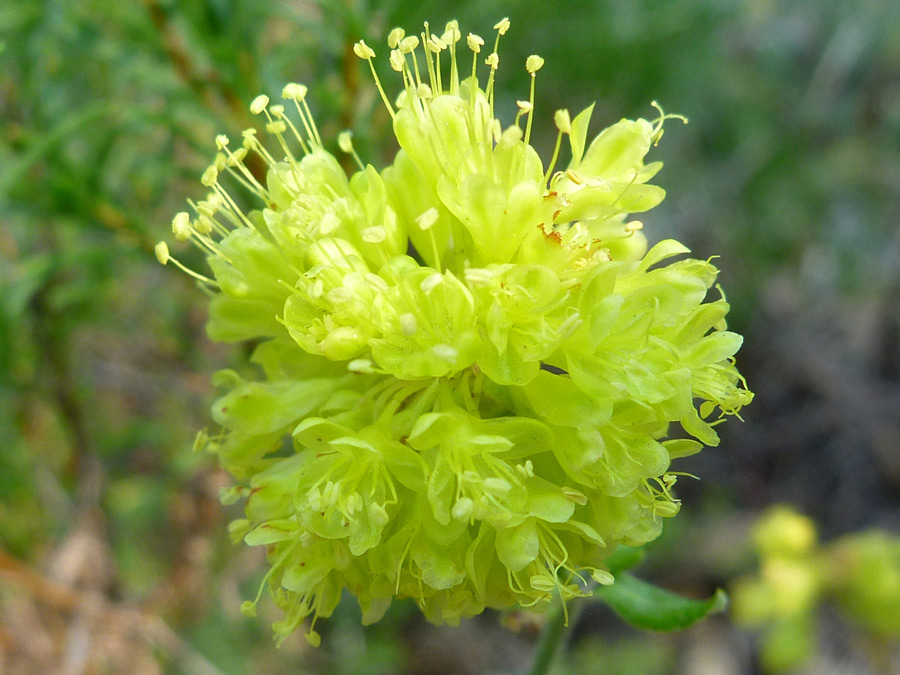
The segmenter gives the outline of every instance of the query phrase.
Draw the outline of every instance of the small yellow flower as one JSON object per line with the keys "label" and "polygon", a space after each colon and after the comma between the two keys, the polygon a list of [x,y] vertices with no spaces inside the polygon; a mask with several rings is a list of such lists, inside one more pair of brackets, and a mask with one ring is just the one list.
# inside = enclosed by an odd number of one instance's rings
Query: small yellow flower
{"label": "small yellow flower", "polygon": [[[215,279],[192,273],[211,291],[209,335],[218,340],[254,340],[262,379],[246,380],[229,370],[216,376],[225,393],[212,410],[222,432],[202,439],[242,485],[247,515],[233,529],[249,545],[266,545],[271,568],[265,582],[285,616],[275,627],[281,638],[312,616],[308,639],[318,645],[315,620],[331,615],[345,588],[358,598],[366,624],[380,619],[394,597],[413,597],[431,621],[453,623],[489,608],[547,607],[555,593],[566,599],[588,594],[587,582],[614,583],[604,561],[616,545],[648,543],[679,510],[669,461],[719,442],[714,426],[752,399],[734,365],[741,337],[724,329],[725,298],[707,297],[718,273],[709,261],[686,258],[687,249],[669,239],[648,250],[641,223],[630,216],[658,205],[665,191],[649,183],[662,164],[644,161],[669,116],[618,122],[587,143],[592,106],[573,117],[563,108],[553,115],[558,131],[553,156],[545,163],[531,145],[536,75],[545,62],[534,54],[524,62],[532,85],[513,124],[506,126],[493,114],[499,42],[510,22],[501,20],[491,49],[480,36],[467,34],[472,69],[462,50],[459,26],[451,21],[441,35],[393,30],[388,37],[390,66],[398,73],[402,94],[391,100],[375,74],[373,49],[360,40],[353,52],[369,64],[401,150],[381,171],[357,158],[348,132],[338,139],[361,167],[350,178],[324,147],[300,84],[287,84],[281,93],[293,113],[261,94],[250,104],[278,145],[273,155],[250,129],[235,152],[226,137],[216,139],[220,157],[200,178],[211,193],[172,223],[176,239],[189,238],[206,252]],[[246,214],[222,185],[233,177],[259,199],[259,209]],[[262,182],[244,164],[251,153],[269,167]],[[696,440],[671,439],[678,425]],[[156,251],[161,263],[171,260],[163,243]],[[570,159],[559,166],[565,136]]]}

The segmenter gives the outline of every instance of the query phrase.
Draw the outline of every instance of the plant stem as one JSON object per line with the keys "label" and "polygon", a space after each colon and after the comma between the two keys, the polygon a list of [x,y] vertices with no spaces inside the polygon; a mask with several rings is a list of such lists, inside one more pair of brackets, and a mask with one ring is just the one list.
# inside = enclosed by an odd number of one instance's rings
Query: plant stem
{"label": "plant stem", "polygon": [[[559,600],[554,606],[551,613],[541,631],[534,658],[529,675],[544,675],[549,672],[550,667],[559,650],[561,644],[565,642],[564,638],[566,626],[570,623],[574,626],[583,610],[585,602],[591,598],[577,598],[568,602],[568,607],[564,608],[563,602]],[[566,609],[568,610],[568,623],[567,618]]]}

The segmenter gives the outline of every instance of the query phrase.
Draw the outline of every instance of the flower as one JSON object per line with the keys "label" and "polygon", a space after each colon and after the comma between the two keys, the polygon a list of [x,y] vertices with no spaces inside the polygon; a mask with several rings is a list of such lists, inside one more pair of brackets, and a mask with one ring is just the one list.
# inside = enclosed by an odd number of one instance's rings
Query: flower
{"label": "flower", "polygon": [[[589,594],[587,579],[611,583],[604,561],[617,544],[640,545],[652,540],[679,508],[670,461],[719,442],[714,426],[752,400],[733,362],[742,337],[725,329],[726,300],[710,296],[718,271],[709,261],[686,258],[687,248],[669,239],[648,250],[641,223],[628,218],[661,202],[665,191],[649,183],[662,164],[643,162],[671,116],[620,121],[586,143],[592,107],[572,118],[564,109],[554,115],[558,131],[553,157],[546,166],[530,144],[538,55],[526,59],[532,89],[513,124],[504,128],[494,113],[498,45],[510,22],[503,20],[487,57],[483,38],[468,34],[469,70],[456,21],[441,34],[391,31],[389,63],[403,82],[398,100],[389,100],[372,64],[376,52],[361,40],[353,51],[369,63],[401,150],[383,171],[358,161],[348,133],[338,143],[360,166],[350,178],[323,146],[300,84],[288,84],[281,94],[296,110],[298,122],[263,94],[250,104],[277,142],[277,159],[250,129],[236,151],[220,136],[216,162],[202,177],[211,193],[172,223],[177,239],[189,238],[207,252],[213,278],[188,271],[211,291],[209,335],[218,341],[258,340],[253,357],[264,376],[251,382],[228,370],[215,378],[228,391],[212,408],[222,432],[201,441],[239,481],[225,498],[246,500],[246,518],[231,525],[235,537],[267,548],[270,567],[265,583],[284,614],[275,631],[282,638],[312,615],[308,638],[318,645],[315,621],[332,613],[345,588],[359,599],[365,624],[379,620],[394,597],[412,597],[431,621],[453,623],[491,607],[546,607],[556,592],[564,599]],[[221,182],[227,173],[259,199],[259,209],[245,213]],[[253,152],[269,167],[262,183],[243,162]],[[568,167],[556,169],[565,136],[571,152]],[[693,439],[669,437],[675,423]],[[160,262],[177,261],[160,248]]]}
{"label": "flower", "polygon": [[761,656],[764,667],[773,672],[794,670],[810,660],[816,651],[819,606],[828,601],[871,639],[888,640],[900,637],[897,607],[900,602],[900,539],[895,534],[875,529],[848,533],[826,544],[820,543],[814,521],[785,505],[775,505],[766,510],[752,528],[752,547],[759,558],[758,571],[739,578],[732,587],[733,617],[740,625],[761,631]]}

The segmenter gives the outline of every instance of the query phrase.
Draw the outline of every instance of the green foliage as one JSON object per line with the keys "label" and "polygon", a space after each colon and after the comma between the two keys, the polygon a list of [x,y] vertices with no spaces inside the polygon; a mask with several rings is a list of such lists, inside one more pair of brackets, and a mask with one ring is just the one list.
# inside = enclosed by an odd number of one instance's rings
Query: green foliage
{"label": "green foliage", "polygon": [[617,576],[615,584],[595,590],[595,595],[608,604],[624,619],[637,628],[660,631],[684,630],[713,613],[723,611],[727,605],[727,595],[720,589],[710,599],[703,601],[689,599],[644,582],[628,573]]}

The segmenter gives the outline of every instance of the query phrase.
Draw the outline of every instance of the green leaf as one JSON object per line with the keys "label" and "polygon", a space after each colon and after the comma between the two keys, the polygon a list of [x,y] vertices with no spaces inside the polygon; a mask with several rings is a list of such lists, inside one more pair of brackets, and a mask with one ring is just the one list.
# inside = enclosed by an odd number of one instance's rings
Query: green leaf
{"label": "green leaf", "polygon": [[632,625],[640,629],[661,631],[683,630],[706,618],[709,614],[722,611],[727,605],[727,597],[724,591],[720,589],[708,600],[692,600],[645,582],[629,574],[625,573],[617,576],[614,584],[596,589],[593,595],[607,604],[622,618]]}
{"label": "green leaf", "polygon": [[631,569],[640,563],[645,556],[645,550],[642,548],[632,547],[621,544],[616,546],[612,554],[603,561],[611,573],[617,576],[627,570]]}

